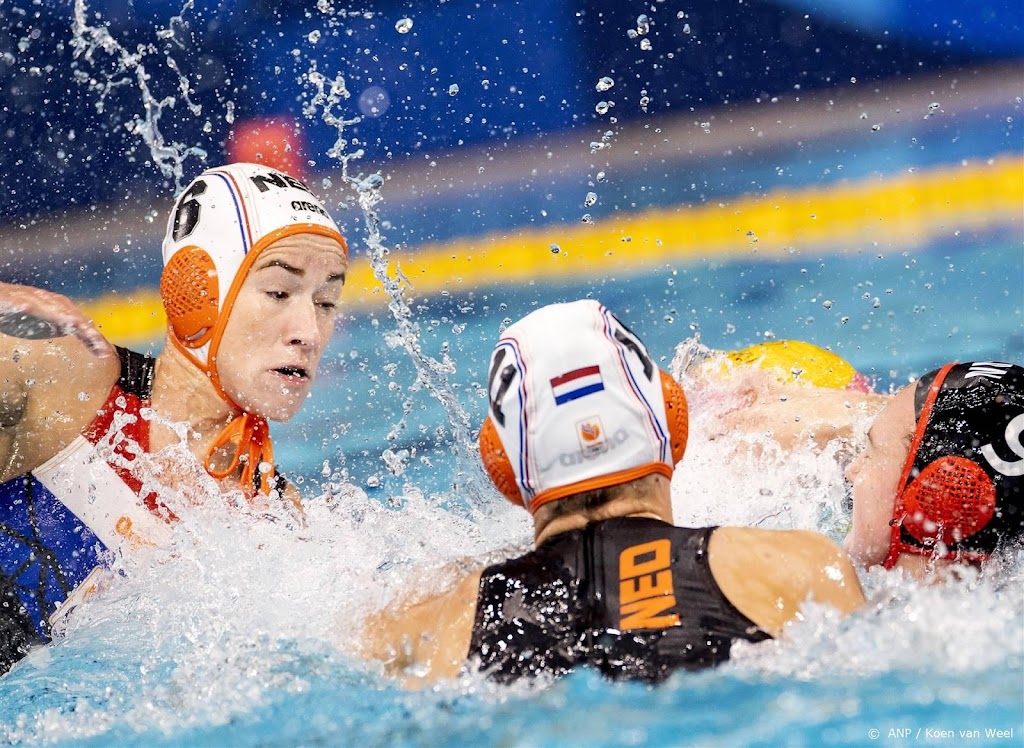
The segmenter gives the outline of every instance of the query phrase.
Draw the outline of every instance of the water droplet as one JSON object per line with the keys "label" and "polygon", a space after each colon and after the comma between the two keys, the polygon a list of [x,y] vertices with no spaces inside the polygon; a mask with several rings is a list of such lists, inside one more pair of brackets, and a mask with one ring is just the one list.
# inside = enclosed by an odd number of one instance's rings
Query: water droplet
{"label": "water droplet", "polygon": [[588,192],[585,198],[584,203],[584,207],[590,207],[594,205],[597,201],[598,197],[595,192]]}
{"label": "water droplet", "polygon": [[824,309],[831,309],[834,303],[830,300],[825,300],[822,305]]}
{"label": "water droplet", "polygon": [[648,16],[642,14],[638,16],[636,23],[637,24],[636,29],[639,35],[645,35],[649,33],[650,29],[650,21]]}
{"label": "water droplet", "polygon": [[851,77],[850,80],[851,84],[856,84],[857,82],[857,81],[856,77]]}
{"label": "water droplet", "polygon": [[589,214],[584,214],[581,219],[581,223],[588,224],[593,224],[593,217]]}
{"label": "water droplet", "polygon": [[607,113],[613,104],[607,101],[599,101],[595,107],[595,111],[600,115],[603,115]]}
{"label": "water droplet", "polygon": [[933,102],[928,105],[928,109],[929,113],[933,113],[940,109],[941,104],[937,102]]}
{"label": "water droplet", "polygon": [[413,27],[413,21],[411,18],[405,17],[396,22],[395,27],[396,31],[401,34],[407,34]]}
{"label": "water droplet", "polygon": [[640,49],[646,51],[650,51],[653,47],[652,42],[647,38],[643,38],[640,43]]}
{"label": "water droplet", "polygon": [[607,177],[606,178],[606,173],[603,171],[601,171],[597,173],[596,178],[597,183],[601,183],[605,181]]}
{"label": "water droplet", "polygon": [[599,92],[604,92],[612,88],[615,82],[612,78],[605,76],[598,81],[596,85],[596,90]]}
{"label": "water droplet", "polygon": [[450,96],[454,96],[458,94],[460,90],[458,84],[452,83],[448,89],[448,93]]}
{"label": "water droplet", "polygon": [[307,37],[308,41],[312,44],[318,43],[321,37],[321,31],[317,30],[314,30],[309,33]]}
{"label": "water droplet", "polygon": [[691,34],[691,28],[689,24],[690,23],[684,23],[683,27],[682,29],[683,33],[688,35]]}
{"label": "water droplet", "polygon": [[551,244],[550,246],[550,250],[552,254],[557,254],[561,251],[559,245],[555,244]]}

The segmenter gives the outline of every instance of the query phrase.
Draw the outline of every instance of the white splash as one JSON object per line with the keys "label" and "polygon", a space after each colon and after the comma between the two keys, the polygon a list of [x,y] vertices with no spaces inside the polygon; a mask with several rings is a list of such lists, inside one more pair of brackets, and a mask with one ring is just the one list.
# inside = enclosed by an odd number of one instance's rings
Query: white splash
{"label": "white splash", "polygon": [[[80,68],[75,71],[76,79],[100,95],[96,103],[97,112],[103,112],[107,99],[113,90],[134,83],[140,92],[143,111],[142,117],[136,115],[125,124],[128,131],[137,136],[148,146],[153,162],[168,179],[173,179],[178,192],[182,188],[184,162],[191,156],[205,162],[207,153],[201,148],[174,141],[167,142],[160,128],[160,121],[165,109],[173,109],[180,98],[193,116],[199,117],[202,111],[200,106],[191,101],[189,94],[193,84],[182,74],[171,53],[165,52],[165,63],[176,75],[178,80],[177,95],[156,96],[149,86],[150,77],[144,64],[146,58],[160,52],[154,44],[139,45],[135,52],[128,51],[111,35],[108,27],[102,24],[92,25],[87,21],[87,5],[85,0],[75,0],[71,43],[76,61],[81,60],[93,68],[102,64],[99,58],[106,57],[113,61],[114,71],[91,75]],[[184,25],[183,16],[193,8],[193,0],[186,0],[180,14],[171,18],[166,27],[157,32],[157,38],[182,46],[180,30]]]}

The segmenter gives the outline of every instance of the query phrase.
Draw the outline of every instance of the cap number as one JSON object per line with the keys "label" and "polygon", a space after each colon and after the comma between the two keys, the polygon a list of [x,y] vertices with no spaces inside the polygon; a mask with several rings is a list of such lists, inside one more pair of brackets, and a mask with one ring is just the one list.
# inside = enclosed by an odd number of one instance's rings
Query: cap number
{"label": "cap number", "polygon": [[192,185],[182,196],[176,209],[173,222],[172,237],[175,242],[180,241],[191,234],[195,229],[200,218],[201,205],[195,198],[205,193],[206,189],[206,184],[204,180],[197,180]]}
{"label": "cap number", "polygon": [[[509,389],[516,372],[516,368],[513,363],[501,368],[501,364],[506,354],[506,348],[499,348],[495,354],[489,374],[488,391],[493,394],[490,401],[490,407],[494,420],[501,426],[505,426],[505,416],[501,407],[501,403]],[[498,390],[494,391],[495,379],[500,379]]]}
{"label": "cap number", "polygon": [[1005,461],[998,456],[990,443],[981,447],[981,452],[992,467],[1000,473],[1009,477],[1019,477],[1024,475],[1024,445],[1021,441],[1021,435],[1024,430],[1024,414],[1020,414],[1010,421],[1006,428],[1004,436],[1010,450],[1021,459],[1013,461]]}

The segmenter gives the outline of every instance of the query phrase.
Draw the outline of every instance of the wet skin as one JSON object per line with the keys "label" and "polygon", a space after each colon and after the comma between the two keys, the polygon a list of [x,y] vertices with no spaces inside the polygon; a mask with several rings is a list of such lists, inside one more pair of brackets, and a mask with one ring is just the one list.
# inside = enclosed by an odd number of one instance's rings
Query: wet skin
{"label": "wet skin", "polygon": [[869,431],[867,446],[847,468],[846,476],[852,485],[853,495],[852,529],[844,544],[854,561],[866,567],[881,564],[887,556],[891,535],[890,527],[898,485],[909,450],[915,424],[914,413],[914,384],[899,390],[879,413]]}
{"label": "wet skin", "polygon": [[301,234],[281,239],[263,251],[244,281],[230,314],[217,358],[217,368],[224,391],[242,408],[276,421],[287,421],[295,415],[308,395],[322,354],[332,335],[348,262],[340,246],[329,238],[312,234]]}

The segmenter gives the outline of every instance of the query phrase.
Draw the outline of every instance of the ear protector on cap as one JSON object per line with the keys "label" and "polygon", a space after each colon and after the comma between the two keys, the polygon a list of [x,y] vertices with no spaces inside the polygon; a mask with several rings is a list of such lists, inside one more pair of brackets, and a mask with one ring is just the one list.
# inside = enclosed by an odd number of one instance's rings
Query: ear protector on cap
{"label": "ear protector on cap", "polygon": [[180,196],[169,219],[163,245],[164,268],[160,288],[173,344],[200,368],[210,374],[219,390],[215,361],[217,348],[235,298],[249,270],[261,252],[275,242],[288,236],[303,233],[322,235],[335,240],[347,255],[347,246],[336,225],[322,204],[301,181],[260,164],[235,163],[207,170],[198,176]]}
{"label": "ear protector on cap", "polygon": [[655,472],[669,477],[685,450],[688,431],[688,412],[685,394],[676,380],[656,367],[640,340],[620,321],[596,301],[586,300],[543,307],[506,330],[492,355],[489,380],[490,413],[482,425],[479,440],[482,463],[495,485],[508,500],[534,511],[544,503],[573,494],[624,483]]}
{"label": "ear protector on cap", "polygon": [[[1024,427],[1024,368],[1000,362],[974,362],[962,364],[949,364],[921,378],[915,391],[916,427],[894,502],[890,548],[884,566],[894,567],[901,553],[929,556],[941,551],[941,557],[984,561],[1004,538],[1015,539],[1024,535],[1024,447],[1020,443],[1020,432]],[[1000,456],[1012,454],[1021,458],[1015,462]],[[1022,429],[1013,428],[1016,421]]]}
{"label": "ear protector on cap", "polygon": [[906,489],[902,496],[905,514],[902,527],[923,546],[933,546],[937,540],[948,546],[977,533],[992,519],[996,505],[996,492],[993,482],[978,464],[963,457],[947,456],[931,462]]}
{"label": "ear protector on cap", "polygon": [[199,247],[191,246],[176,252],[169,260],[161,277],[160,290],[168,322],[174,337],[184,346],[190,349],[199,348],[209,342],[219,315],[218,310],[219,289],[216,266],[208,253]]}

